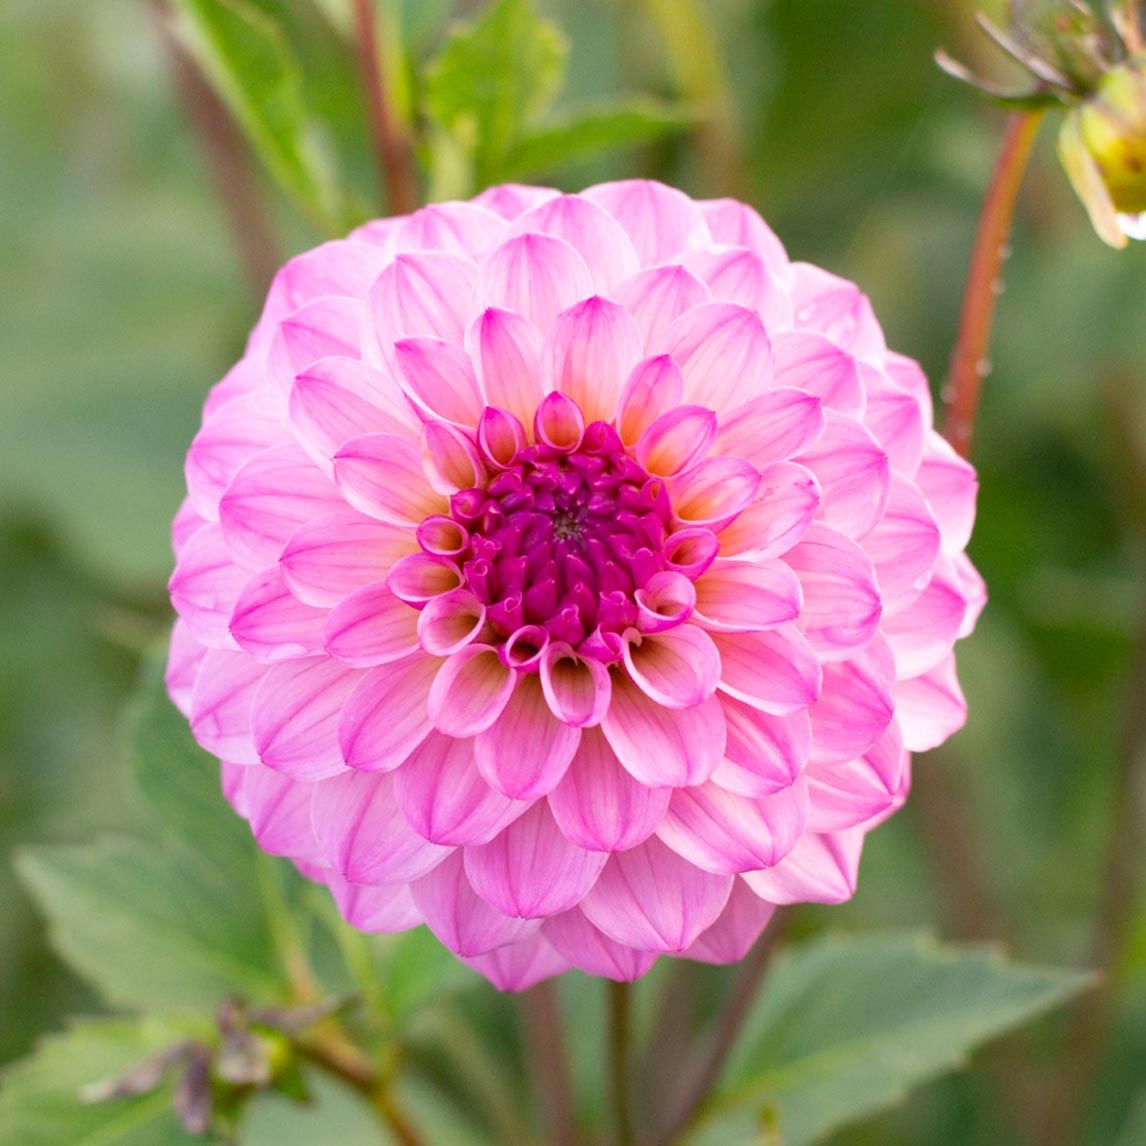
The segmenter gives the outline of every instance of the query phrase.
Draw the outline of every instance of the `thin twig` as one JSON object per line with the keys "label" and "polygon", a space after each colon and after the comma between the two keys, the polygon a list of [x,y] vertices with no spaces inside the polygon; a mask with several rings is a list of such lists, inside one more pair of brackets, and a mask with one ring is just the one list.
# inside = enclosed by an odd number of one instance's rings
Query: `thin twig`
{"label": "thin twig", "polygon": [[393,111],[384,73],[373,0],[354,0],[354,14],[360,69],[368,107],[372,141],[380,181],[386,192],[387,208],[391,215],[404,215],[416,210],[419,200],[417,184],[408,143]]}
{"label": "thin twig", "polygon": [[165,0],[150,0],[169,65],[178,102],[200,145],[247,278],[257,297],[263,297],[281,261],[269,214],[262,201],[250,152],[229,112],[173,33],[170,12]]}
{"label": "thin twig", "polygon": [[544,981],[534,986],[521,997],[522,1019],[538,1100],[543,1112],[546,1133],[545,1140],[553,1146],[574,1146],[576,1138],[573,1094],[565,1045],[561,1011],[556,989],[552,981]]}
{"label": "thin twig", "polygon": [[609,981],[608,1059],[611,1095],[615,1118],[616,1146],[634,1146],[634,1133],[630,1107],[631,1098],[629,1085],[630,1051],[631,988],[629,983]]}
{"label": "thin twig", "polygon": [[1009,119],[1001,148],[984,200],[974,244],[963,301],[957,343],[951,360],[949,386],[944,425],[945,435],[961,457],[969,455],[983,378],[989,369],[988,348],[999,283],[1016,201],[1042,115],[1039,111],[1015,113]]}

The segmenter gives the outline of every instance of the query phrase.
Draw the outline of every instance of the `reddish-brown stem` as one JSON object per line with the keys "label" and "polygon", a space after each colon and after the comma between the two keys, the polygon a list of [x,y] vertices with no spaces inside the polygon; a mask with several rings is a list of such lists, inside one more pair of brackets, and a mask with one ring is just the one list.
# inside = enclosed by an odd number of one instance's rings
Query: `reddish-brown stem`
{"label": "reddish-brown stem", "polygon": [[408,142],[394,114],[386,84],[373,0],[355,0],[353,5],[360,69],[368,109],[372,143],[381,184],[385,188],[388,212],[392,215],[408,214],[418,207],[419,195]]}
{"label": "reddish-brown stem", "polygon": [[532,1067],[531,1071],[545,1123],[545,1140],[555,1146],[574,1146],[576,1136],[572,1088],[563,1035],[562,1019],[557,991],[552,981],[545,981],[529,989],[522,997],[522,1015],[526,1044]]}
{"label": "reddish-brown stem", "polygon": [[1015,204],[1042,115],[1038,111],[1013,114],[1010,118],[984,201],[975,238],[962,307],[957,341],[950,365],[949,398],[946,404],[944,433],[960,456],[969,456],[983,379],[988,369],[988,348],[993,317]]}
{"label": "reddish-brown stem", "polygon": [[249,151],[229,112],[203,76],[199,68],[175,38],[170,25],[171,14],[164,0],[152,0],[152,8],[168,60],[178,101],[199,142],[251,287],[259,298],[264,295],[280,263],[275,235],[261,199]]}

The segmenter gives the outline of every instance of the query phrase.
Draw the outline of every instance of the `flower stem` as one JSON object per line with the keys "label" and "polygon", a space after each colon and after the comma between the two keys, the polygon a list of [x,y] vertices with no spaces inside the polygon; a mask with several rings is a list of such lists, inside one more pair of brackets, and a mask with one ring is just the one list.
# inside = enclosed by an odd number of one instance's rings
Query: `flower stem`
{"label": "flower stem", "polygon": [[408,214],[417,208],[419,200],[416,176],[413,168],[410,148],[392,107],[383,67],[373,0],[354,0],[353,7],[360,68],[367,101],[372,141],[380,181],[386,192],[387,208],[391,215]]}
{"label": "flower stem", "polygon": [[563,1036],[562,1018],[557,991],[552,981],[544,981],[534,986],[520,998],[525,1039],[532,1066],[532,1073],[545,1122],[545,1140],[555,1146],[574,1146],[576,1138],[573,1094]]}
{"label": "flower stem", "polygon": [[945,435],[959,454],[965,457],[969,455],[983,378],[987,371],[989,341],[1002,265],[1007,253],[1007,242],[1016,201],[1042,115],[1037,111],[1013,114],[1009,119],[1003,141],[984,200],[974,244],[962,306],[957,342],[951,359],[949,387],[944,426]]}
{"label": "flower stem", "polygon": [[615,1141],[618,1146],[633,1146],[635,1141],[630,1108],[631,1097],[629,1085],[630,1051],[631,987],[629,983],[609,981],[608,985],[609,995],[609,1053],[608,1057],[612,1100],[615,1116]]}

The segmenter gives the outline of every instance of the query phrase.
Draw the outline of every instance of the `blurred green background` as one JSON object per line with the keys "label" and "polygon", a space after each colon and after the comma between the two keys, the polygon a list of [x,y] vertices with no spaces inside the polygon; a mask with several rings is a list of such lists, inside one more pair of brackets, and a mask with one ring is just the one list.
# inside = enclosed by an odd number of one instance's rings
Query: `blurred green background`
{"label": "blurred green background", "polygon": [[[151,6],[142,0],[4,0],[0,7],[0,947],[0,1064],[21,1054],[71,1012],[96,1010],[94,996],[48,949],[44,929],[8,862],[12,851],[29,842],[82,840],[140,816],[121,766],[120,713],[146,647],[167,624],[168,524],[182,493],[182,459],[206,391],[238,353],[259,303],[196,137],[180,109]],[[853,904],[801,914],[798,929],[928,925],[945,937],[994,939],[1027,961],[1066,965],[1086,960],[1116,816],[1136,829],[1146,750],[1133,722],[1146,708],[1146,685],[1133,663],[1146,603],[1146,246],[1111,253],[1095,238],[1056,163],[1047,125],[1020,206],[975,448],[983,487],[973,552],[992,597],[976,635],[959,650],[971,722],[939,758],[919,760],[911,807],[872,837]],[[938,390],[950,350],[974,225],[1003,121],[935,69],[930,54],[940,44],[990,70],[970,19],[975,4],[940,0],[721,0],[697,4],[713,42],[665,37],[672,0],[544,0],[571,40],[569,103],[632,90],[700,102],[710,116],[674,140],[548,174],[561,187],[627,174],[656,175],[700,196],[739,194],[763,211],[792,253],[859,281],[871,296],[893,346],[922,360]],[[900,1109],[832,1142],[1007,1146],[1077,1051],[1060,1049],[1070,1018],[1061,1014],[978,1059],[975,1071],[926,1087]],[[1081,1146],[1108,1146],[1146,1086],[1146,903],[1130,881],[1116,907],[1126,933],[1109,995],[1115,1007]],[[257,189],[281,258],[314,242],[317,236],[259,175]],[[412,51],[428,53],[450,17],[476,5],[408,0],[403,18]]]}

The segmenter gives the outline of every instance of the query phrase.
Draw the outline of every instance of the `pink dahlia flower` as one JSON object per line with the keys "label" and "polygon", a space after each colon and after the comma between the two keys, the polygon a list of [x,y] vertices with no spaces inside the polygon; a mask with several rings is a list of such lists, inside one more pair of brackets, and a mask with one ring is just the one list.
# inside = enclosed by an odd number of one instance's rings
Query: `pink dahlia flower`
{"label": "pink dahlia flower", "polygon": [[788,256],[756,212],[734,201],[698,202],[655,182],[596,185],[578,196],[513,185],[377,223],[295,258],[279,273],[243,358],[213,390],[187,460],[188,497],[175,522],[174,635],[167,683],[200,743],[222,760],[224,792],[263,846],[329,887],[348,923],[370,933],[427,925],[453,951],[503,989],[520,989],[571,967],[625,981],[643,975],[661,953],[720,963],[740,959],[779,903],[843,901],[853,893],[864,834],[902,804],[909,785],[909,753],[938,745],[965,719],[951,648],[972,626],[985,594],[964,552],[974,515],[976,475],[934,432],[926,380],[916,364],[889,350],[866,298],[853,284]]}

